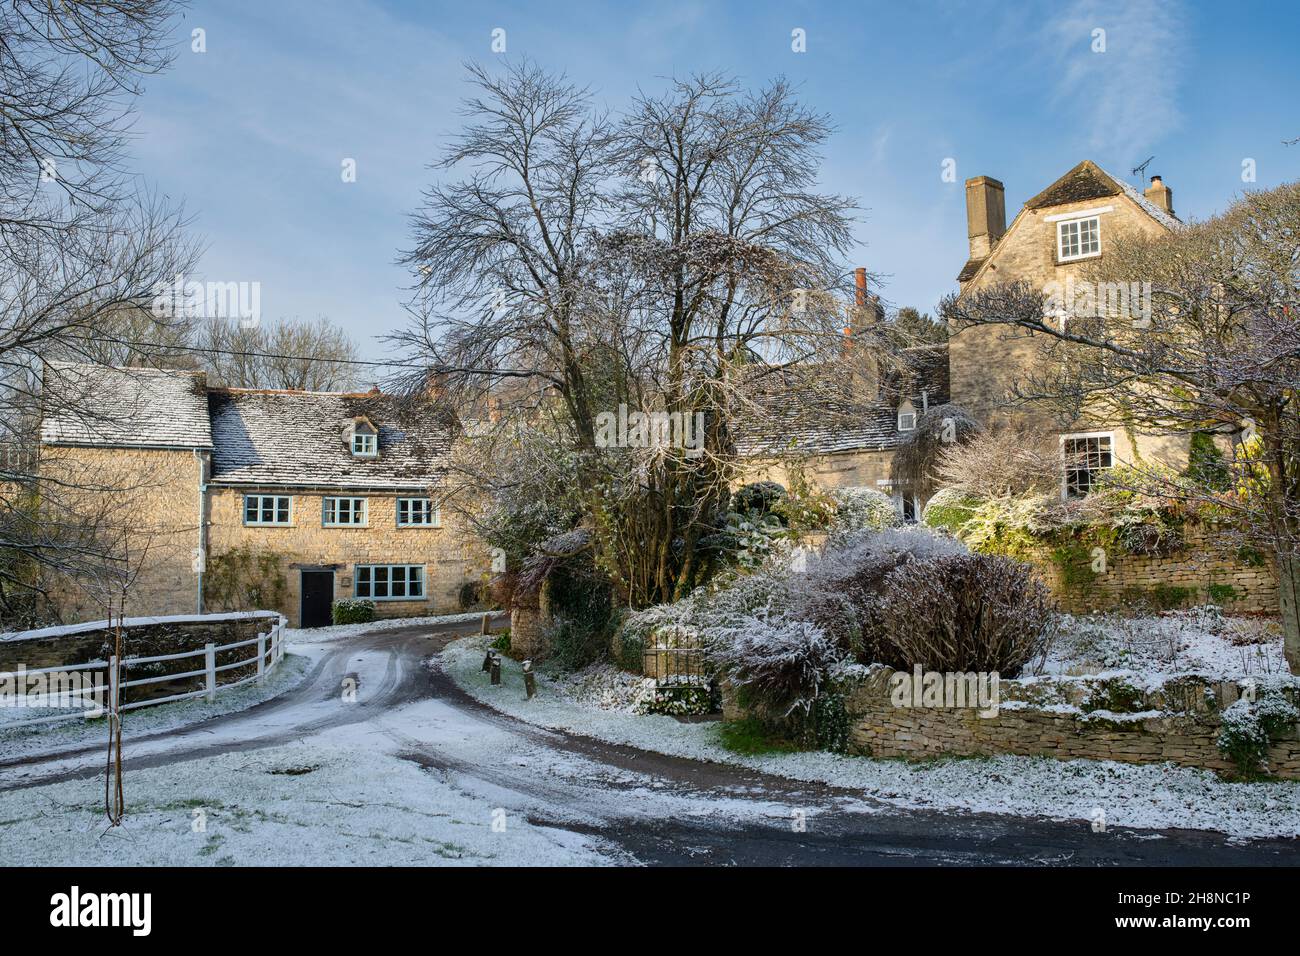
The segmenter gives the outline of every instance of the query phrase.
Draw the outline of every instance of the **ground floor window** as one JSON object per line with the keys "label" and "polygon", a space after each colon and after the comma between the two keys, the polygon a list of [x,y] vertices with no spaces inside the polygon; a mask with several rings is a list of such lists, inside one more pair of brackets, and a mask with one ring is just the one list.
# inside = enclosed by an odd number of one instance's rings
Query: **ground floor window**
{"label": "ground floor window", "polygon": [[355,597],[375,600],[423,598],[425,593],[424,586],[424,565],[357,565],[355,569]]}
{"label": "ground floor window", "polygon": [[244,495],[244,524],[249,525],[286,525],[290,523],[291,511],[291,496],[263,495]]}
{"label": "ground floor window", "polygon": [[1061,440],[1064,465],[1063,495],[1068,498],[1081,498],[1090,493],[1099,483],[1102,473],[1113,465],[1112,435],[1108,434],[1063,435]]}

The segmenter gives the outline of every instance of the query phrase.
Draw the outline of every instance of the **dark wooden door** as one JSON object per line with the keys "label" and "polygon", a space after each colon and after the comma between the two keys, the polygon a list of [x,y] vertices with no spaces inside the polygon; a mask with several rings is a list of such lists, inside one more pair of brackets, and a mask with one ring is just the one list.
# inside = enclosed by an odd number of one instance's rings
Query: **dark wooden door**
{"label": "dark wooden door", "polygon": [[332,623],[331,613],[334,589],[334,575],[332,571],[301,571],[301,627],[306,628],[325,626]]}

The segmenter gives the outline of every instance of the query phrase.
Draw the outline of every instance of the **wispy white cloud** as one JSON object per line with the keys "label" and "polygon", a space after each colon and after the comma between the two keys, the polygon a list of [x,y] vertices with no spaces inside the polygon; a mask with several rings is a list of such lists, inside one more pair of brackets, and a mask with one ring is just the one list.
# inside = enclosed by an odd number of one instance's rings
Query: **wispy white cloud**
{"label": "wispy white cloud", "polygon": [[1177,98],[1187,65],[1188,15],[1181,0],[1077,0],[1047,23],[1045,48],[1050,69],[1058,74],[1053,88],[1054,105],[1087,136],[1088,146],[1107,155],[1135,156],[1179,127],[1182,119]]}

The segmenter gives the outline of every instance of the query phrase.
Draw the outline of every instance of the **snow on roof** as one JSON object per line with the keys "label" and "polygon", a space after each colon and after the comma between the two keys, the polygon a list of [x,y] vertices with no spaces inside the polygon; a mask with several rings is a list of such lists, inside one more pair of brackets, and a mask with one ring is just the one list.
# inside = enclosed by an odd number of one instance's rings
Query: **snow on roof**
{"label": "snow on roof", "polygon": [[41,440],[47,444],[90,446],[189,448],[211,449],[212,435],[209,423],[204,373],[150,368],[127,368],[65,362],[50,362],[45,372]]}
{"label": "snow on roof", "polygon": [[1172,231],[1184,227],[1182,221],[1171,215],[1162,208],[1149,200],[1131,184],[1115,177],[1111,176],[1127,197],[1137,204],[1155,220]]}
{"label": "snow on roof", "polygon": [[946,345],[909,348],[904,353],[912,370],[912,380],[905,385],[887,383],[878,397],[869,401],[854,393],[851,381],[843,377],[827,382],[824,375],[795,378],[793,374],[778,376],[753,399],[757,408],[744,415],[738,425],[737,449],[743,457],[778,454],[830,454],[850,451],[895,449],[903,436],[897,429],[897,409],[904,400],[911,400],[919,413],[922,409],[921,393],[931,408],[949,401],[948,353]]}
{"label": "snow on roof", "polygon": [[[363,394],[232,389],[214,389],[208,394],[214,444],[212,479],[213,484],[301,487],[425,490],[442,482],[453,435],[451,424],[429,403],[405,403],[378,393]],[[345,437],[350,426],[363,416],[378,428],[379,457],[354,457]]]}

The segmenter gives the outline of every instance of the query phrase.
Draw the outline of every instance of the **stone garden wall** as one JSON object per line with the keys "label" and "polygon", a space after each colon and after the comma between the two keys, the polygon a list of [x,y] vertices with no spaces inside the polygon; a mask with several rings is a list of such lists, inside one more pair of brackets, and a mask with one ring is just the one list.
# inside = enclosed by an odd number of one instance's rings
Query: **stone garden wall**
{"label": "stone garden wall", "polygon": [[[891,669],[879,668],[848,697],[846,706],[850,719],[850,751],[867,756],[917,758],[945,755],[1041,755],[1061,759],[1088,758],[1134,763],[1170,763],[1230,772],[1236,767],[1217,747],[1221,711],[1239,698],[1242,691],[1238,684],[1195,677],[1174,678],[1152,689],[1133,686],[1120,677],[1032,678],[999,682],[1000,705],[995,716],[980,717],[974,708],[896,707],[890,692]],[[1267,758],[1269,771],[1280,778],[1300,779],[1300,737],[1294,728],[1271,744]],[[1293,703],[1300,700],[1295,688],[1286,691]]]}
{"label": "stone garden wall", "polygon": [[[202,649],[208,642],[219,646],[256,638],[259,633],[268,634],[281,615],[270,610],[206,615],[183,615],[167,618],[127,618],[124,627],[124,644],[127,658],[169,654]],[[115,637],[104,621],[0,635],[0,672],[11,672],[21,664],[30,669],[107,661]],[[251,656],[247,647],[233,652],[240,658]],[[189,659],[185,669],[198,667]]]}
{"label": "stone garden wall", "polygon": [[1214,529],[1208,525],[1185,528],[1185,548],[1167,557],[1106,553],[1105,571],[1093,574],[1088,561],[1081,561],[1073,574],[1067,574],[1047,547],[1029,556],[1029,560],[1053,592],[1062,609],[1071,613],[1173,608],[1214,602],[1230,612],[1278,613],[1278,588],[1275,567],[1267,560],[1252,565],[1216,546]]}

